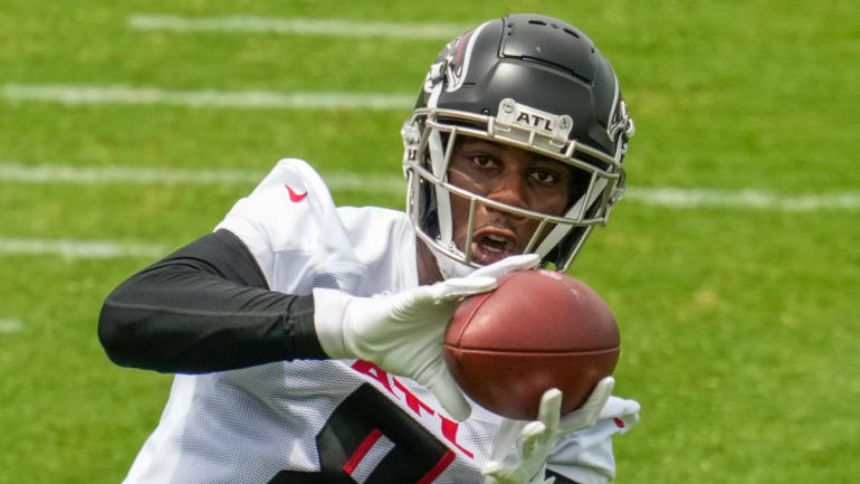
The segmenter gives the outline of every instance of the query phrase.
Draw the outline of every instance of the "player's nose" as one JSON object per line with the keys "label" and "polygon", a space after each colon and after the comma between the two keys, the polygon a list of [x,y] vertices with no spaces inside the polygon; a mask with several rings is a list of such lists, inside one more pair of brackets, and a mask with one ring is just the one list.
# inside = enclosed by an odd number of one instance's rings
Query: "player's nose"
{"label": "player's nose", "polygon": [[527,209],[529,199],[527,189],[527,182],[522,174],[512,171],[508,171],[497,177],[487,194],[487,198],[497,202],[503,203],[514,207]]}

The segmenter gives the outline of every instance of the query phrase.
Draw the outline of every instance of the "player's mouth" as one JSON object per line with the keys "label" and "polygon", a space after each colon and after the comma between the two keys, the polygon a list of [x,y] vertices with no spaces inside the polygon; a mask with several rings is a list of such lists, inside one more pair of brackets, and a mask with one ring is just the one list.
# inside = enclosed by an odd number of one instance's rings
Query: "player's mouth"
{"label": "player's mouth", "polygon": [[516,235],[510,230],[493,227],[476,230],[471,246],[473,261],[480,265],[488,265],[505,258],[518,253],[518,241]]}

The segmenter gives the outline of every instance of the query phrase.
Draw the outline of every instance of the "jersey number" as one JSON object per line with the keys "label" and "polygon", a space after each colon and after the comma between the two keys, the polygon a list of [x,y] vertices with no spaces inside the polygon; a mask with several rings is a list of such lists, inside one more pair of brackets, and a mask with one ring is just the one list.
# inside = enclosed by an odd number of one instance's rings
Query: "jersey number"
{"label": "jersey number", "polygon": [[[395,404],[366,382],[339,405],[316,437],[316,444],[320,461],[320,472],[281,471],[269,482],[306,484],[327,483],[355,483],[354,475],[361,475],[365,484],[404,482],[430,483],[454,460],[455,454],[428,431]],[[391,449],[370,469],[363,469],[364,458],[369,457],[371,449],[385,442]]]}

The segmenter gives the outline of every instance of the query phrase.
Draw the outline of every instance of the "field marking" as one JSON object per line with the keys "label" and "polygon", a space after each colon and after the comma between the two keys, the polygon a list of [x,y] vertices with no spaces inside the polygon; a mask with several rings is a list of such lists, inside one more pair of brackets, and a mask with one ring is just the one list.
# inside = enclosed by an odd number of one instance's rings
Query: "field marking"
{"label": "field marking", "polygon": [[[93,166],[45,165],[26,165],[18,162],[0,161],[0,181],[7,182],[45,184],[78,184],[85,185],[118,184],[201,185],[247,185],[252,188],[266,176],[266,171],[215,168],[202,170],[152,167],[119,166],[115,165],[99,167]],[[363,175],[346,172],[330,172],[321,174],[332,191],[355,191],[364,193],[405,194],[405,180],[402,176],[392,175]]]}
{"label": "field marking", "polygon": [[20,320],[12,318],[0,318],[0,334],[8,334],[20,332],[23,328],[23,324]]}
{"label": "field marking", "polygon": [[647,205],[683,208],[717,207],[736,208],[745,208],[791,212],[806,212],[826,209],[855,211],[860,210],[860,191],[845,191],[825,193],[788,194],[752,189],[729,190],[725,189],[684,188],[662,187],[656,188],[636,187],[629,187],[623,199]]}
{"label": "field marking", "polygon": [[355,21],[334,19],[288,18],[267,17],[248,15],[222,16],[186,16],[140,13],[131,15],[128,19],[128,24],[131,29],[144,31],[203,32],[242,33],[242,32],[332,36],[358,38],[383,37],[401,39],[430,40],[449,40],[469,29],[472,26],[462,24],[417,22],[413,23],[397,22]]}
{"label": "field marking", "polygon": [[100,104],[148,105],[168,105],[198,108],[289,109],[337,109],[408,110],[415,104],[415,94],[328,92],[282,92],[259,90],[240,91],[196,90],[169,90],[153,87],[136,87],[120,85],[76,85],[54,84],[34,85],[10,83],[2,85],[2,96],[9,101],[20,102],[35,101],[57,103],[70,106]]}
{"label": "field marking", "polygon": [[54,239],[34,238],[15,238],[1,237],[0,242],[0,254],[23,255],[55,255],[74,259],[87,258],[94,258],[99,259],[125,257],[139,257],[144,258],[165,256],[169,250],[164,246],[159,244],[131,243],[103,240]]}
{"label": "field marking", "polygon": [[[31,165],[10,161],[0,161],[0,182],[48,184],[53,183],[92,185],[105,184],[215,185],[256,185],[265,175],[265,171],[229,169],[184,169],[160,167],[141,167],[114,165],[104,166],[76,166],[53,164]],[[860,192],[848,191],[825,193],[788,194],[752,189],[733,190],[717,189],[662,187],[634,187],[628,187],[624,200],[648,205],[681,208],[720,207],[802,212],[826,209],[854,211],[860,210]],[[405,182],[402,177],[395,175],[360,174],[348,172],[323,172],[322,176],[332,191],[348,191],[394,195],[405,195]]]}

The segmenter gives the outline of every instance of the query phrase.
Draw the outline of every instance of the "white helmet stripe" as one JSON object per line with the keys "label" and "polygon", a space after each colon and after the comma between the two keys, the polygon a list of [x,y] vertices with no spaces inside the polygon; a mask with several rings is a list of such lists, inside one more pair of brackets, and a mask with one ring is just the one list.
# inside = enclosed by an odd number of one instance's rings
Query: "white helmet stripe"
{"label": "white helmet stripe", "polygon": [[[439,235],[443,244],[448,245],[453,239],[452,227],[453,223],[451,209],[450,193],[440,184],[434,182],[434,188],[436,196],[437,210],[437,215],[439,227]],[[445,152],[439,131],[433,130],[429,136],[429,150],[431,162],[434,174],[443,181],[447,180],[446,169],[447,171],[447,163]]]}
{"label": "white helmet stripe", "polygon": [[[585,194],[563,215],[567,218],[574,217],[581,213],[584,214],[603,193],[608,181],[606,178],[600,178],[591,184],[590,194],[587,201]],[[555,226],[539,246],[536,252],[543,257],[551,251],[574,227],[570,225],[562,225],[560,224]]]}

